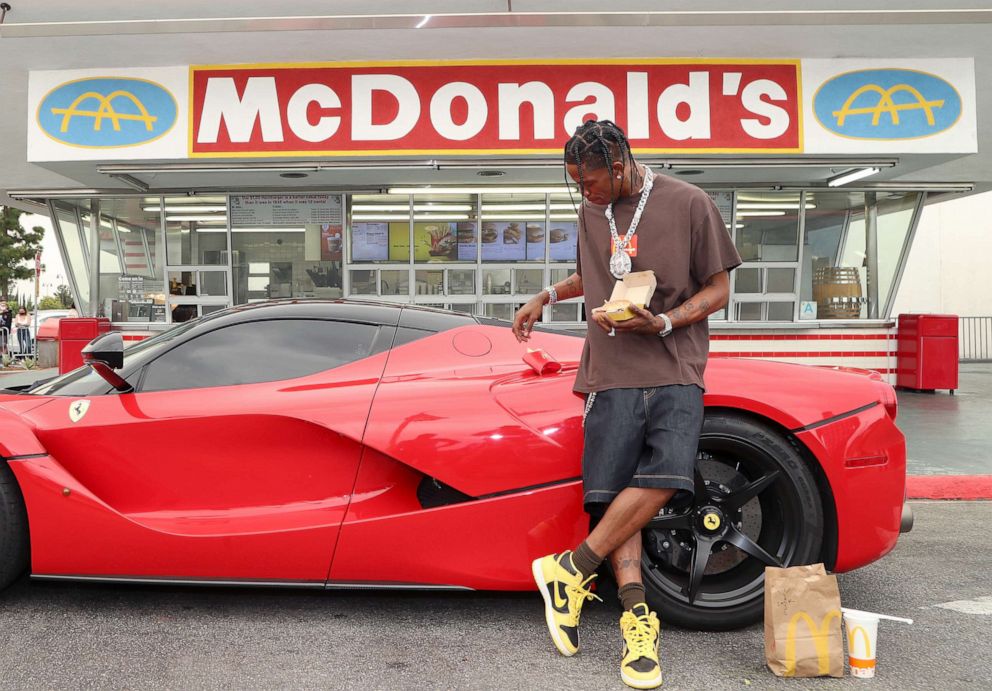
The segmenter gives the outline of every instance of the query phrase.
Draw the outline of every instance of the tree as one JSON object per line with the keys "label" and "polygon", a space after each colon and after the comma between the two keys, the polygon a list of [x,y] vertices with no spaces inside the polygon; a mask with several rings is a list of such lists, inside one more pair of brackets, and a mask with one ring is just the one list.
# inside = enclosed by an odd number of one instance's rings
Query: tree
{"label": "tree", "polygon": [[45,296],[40,299],[38,304],[39,310],[57,310],[62,309],[65,307],[58,298],[54,296]]}
{"label": "tree", "polygon": [[67,309],[74,305],[74,301],[69,286],[61,283],[55,290],[55,298],[59,300],[61,307]]}
{"label": "tree", "polygon": [[26,212],[12,207],[0,207],[0,260],[0,299],[8,302],[10,288],[13,282],[33,278],[35,274],[34,268],[24,265],[25,261],[34,259],[36,253],[40,251],[44,228],[36,226],[29,232],[20,225],[20,217]]}

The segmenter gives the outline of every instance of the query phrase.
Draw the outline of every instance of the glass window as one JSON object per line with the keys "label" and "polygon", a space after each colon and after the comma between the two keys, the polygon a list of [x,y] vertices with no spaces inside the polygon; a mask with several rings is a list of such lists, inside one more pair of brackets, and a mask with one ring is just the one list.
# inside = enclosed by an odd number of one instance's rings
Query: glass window
{"label": "glass window", "polygon": [[509,295],[511,292],[511,269],[487,269],[482,272],[483,282],[483,294],[490,295]]}
{"label": "glass window", "polygon": [[378,326],[315,320],[272,320],[238,324],[212,331],[186,342],[167,352],[146,366],[141,383],[142,392],[235,385],[295,378],[334,368],[369,355],[378,330]]}
{"label": "glass window", "polygon": [[762,269],[758,268],[746,268],[742,267],[735,270],[735,289],[737,293],[762,293]]}
{"label": "glass window", "polygon": [[793,293],[795,290],[795,269],[791,268],[769,268],[765,270],[766,272],[766,293]]}
{"label": "glass window", "polygon": [[800,300],[817,302],[816,315],[818,319],[855,319],[864,316],[865,276],[865,227],[864,223],[865,195],[861,192],[825,192],[818,191],[808,193],[805,214],[805,238],[803,252]]}
{"label": "glass window", "polygon": [[878,250],[878,294],[879,302],[878,311],[880,318],[885,316],[882,312],[889,299],[898,264],[912,223],[914,210],[920,196],[919,192],[877,192],[878,222],[877,242]]}
{"label": "glass window", "polygon": [[474,295],[476,292],[475,277],[477,272],[473,269],[450,269],[448,272],[448,294],[453,295]]}
{"label": "glass window", "polygon": [[398,295],[407,296],[409,293],[409,272],[406,268],[399,270],[380,270],[380,295]]}
{"label": "glass window", "polygon": [[481,257],[483,262],[506,262],[543,261],[546,253],[546,236],[547,204],[545,194],[484,194],[481,198]]}
{"label": "glass window", "polygon": [[800,211],[799,207],[800,195],[794,192],[739,192],[737,198],[736,221],[736,244],[743,261],[794,262],[798,259],[798,240]]}
{"label": "glass window", "polygon": [[544,288],[543,279],[544,273],[542,269],[515,269],[514,274],[516,283],[515,286],[515,292],[519,294],[537,294]]}
{"label": "glass window", "polygon": [[444,270],[417,270],[415,273],[415,295],[440,295],[444,293]]}
{"label": "glass window", "polygon": [[[73,277],[79,302],[76,306],[80,315],[89,312],[89,296],[90,292],[88,266],[85,246],[81,237],[77,214],[79,204],[88,210],[88,200],[83,200],[79,202],[59,201],[54,203],[57,211],[56,219],[56,231],[60,234],[65,248],[67,269]],[[83,229],[84,233],[89,229]]]}
{"label": "glass window", "polygon": [[351,284],[350,289],[352,294],[357,295],[376,295],[376,270],[352,270],[350,273],[350,280]]}
{"label": "glass window", "polygon": [[165,197],[161,206],[159,198],[147,197],[145,209],[157,211],[161,208],[166,220],[166,256],[168,265],[225,265],[227,261],[227,227],[226,196],[211,197]]}

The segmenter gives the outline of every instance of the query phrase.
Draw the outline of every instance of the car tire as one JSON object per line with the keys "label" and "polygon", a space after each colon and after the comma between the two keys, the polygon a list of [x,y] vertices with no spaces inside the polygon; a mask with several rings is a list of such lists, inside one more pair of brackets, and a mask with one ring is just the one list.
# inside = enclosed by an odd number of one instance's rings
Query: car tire
{"label": "car tire", "polygon": [[29,558],[29,545],[27,517],[22,495],[15,477],[6,462],[0,461],[0,591],[10,585],[27,569]]}
{"label": "car tire", "polygon": [[648,601],[665,622],[686,628],[706,630],[727,630],[752,625],[763,618],[764,570],[766,565],[792,566],[818,561],[824,532],[824,513],[815,478],[802,456],[779,429],[757,420],[730,412],[719,412],[706,415],[700,439],[696,473],[696,496],[690,501],[671,503],[643,532],[644,550],[642,570]]}

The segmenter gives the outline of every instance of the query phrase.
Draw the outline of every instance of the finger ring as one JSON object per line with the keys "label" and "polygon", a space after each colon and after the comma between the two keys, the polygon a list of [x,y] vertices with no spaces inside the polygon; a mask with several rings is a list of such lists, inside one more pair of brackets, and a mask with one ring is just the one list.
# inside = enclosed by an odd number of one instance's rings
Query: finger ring
{"label": "finger ring", "polygon": [[616,331],[615,333],[615,328],[611,328],[610,333],[609,331],[608,336],[613,337],[615,337]]}

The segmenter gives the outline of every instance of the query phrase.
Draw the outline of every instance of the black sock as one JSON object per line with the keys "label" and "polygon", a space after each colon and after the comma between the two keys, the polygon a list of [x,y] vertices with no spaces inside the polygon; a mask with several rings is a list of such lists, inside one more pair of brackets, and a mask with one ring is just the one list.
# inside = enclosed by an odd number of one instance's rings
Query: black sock
{"label": "black sock", "polygon": [[618,590],[618,596],[621,601],[623,609],[629,611],[636,605],[646,603],[646,595],[643,583],[632,582],[621,586]]}
{"label": "black sock", "polygon": [[604,557],[597,555],[584,540],[576,549],[571,556],[572,565],[579,571],[584,579],[594,574],[599,566],[603,562]]}

